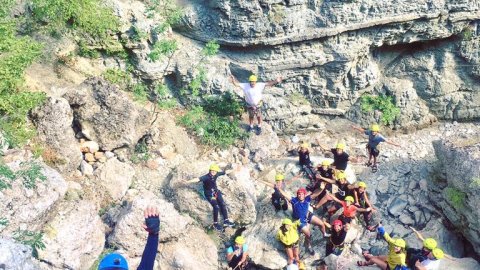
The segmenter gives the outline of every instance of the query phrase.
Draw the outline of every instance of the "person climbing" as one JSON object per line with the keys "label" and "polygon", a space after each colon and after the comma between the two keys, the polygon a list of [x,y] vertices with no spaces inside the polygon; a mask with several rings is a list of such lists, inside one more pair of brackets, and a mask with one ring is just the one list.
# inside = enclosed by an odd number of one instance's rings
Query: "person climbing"
{"label": "person climbing", "polygon": [[438,270],[440,266],[440,260],[444,258],[445,254],[444,254],[443,250],[442,250],[438,248],[434,248],[431,252],[429,252],[426,258],[422,261],[418,260],[416,261],[413,269],[420,270]]}
{"label": "person climbing", "polygon": [[292,222],[292,220],[286,218],[282,220],[282,225],[278,231],[276,238],[281,242],[285,249],[287,256],[287,263],[288,265],[292,264],[296,262],[300,269],[305,269],[304,263],[300,261],[299,252],[299,236],[297,228],[300,224],[299,220]]}
{"label": "person climbing", "polygon": [[332,223],[333,227],[333,230],[331,231],[331,235],[328,242],[327,241],[326,250],[326,255],[324,256],[328,256],[333,253],[337,256],[341,255],[345,247],[344,243],[347,233],[343,226],[343,222],[341,220],[337,219]]}
{"label": "person climbing", "polygon": [[371,225],[370,222],[373,213],[377,209],[370,203],[367,192],[366,190],[367,186],[365,182],[359,181],[361,182],[358,182],[357,186],[354,190],[355,205],[361,209],[365,209],[369,208],[373,211],[366,212],[362,212],[366,228],[370,231],[374,231],[375,230],[375,226]]}
{"label": "person climbing", "polygon": [[[157,208],[150,206],[144,210],[144,214],[145,222],[142,226],[148,233],[147,241],[144,249],[140,263],[137,270],[153,270],[155,260],[157,252],[159,240],[160,221],[159,216],[159,212]],[[128,264],[126,260],[121,254],[115,253],[111,253],[102,258],[98,266],[98,270],[129,270]]]}
{"label": "person climbing", "polygon": [[223,227],[234,227],[235,224],[228,219],[228,215],[224,199],[221,191],[217,187],[216,181],[219,176],[225,175],[225,172],[221,172],[219,166],[216,164],[212,164],[209,168],[209,173],[203,176],[186,181],[187,184],[198,182],[202,182],[203,184],[204,195],[205,197],[213,207],[213,226],[215,229],[220,231],[223,230],[222,226],[218,223],[218,219],[219,209],[224,219]]}
{"label": "person climbing", "polygon": [[315,182],[315,174],[310,157],[309,144],[305,142],[300,145],[300,146],[298,150],[299,158],[299,164],[301,167],[304,174],[309,178],[311,182]]}
{"label": "person climbing", "polygon": [[387,242],[389,246],[389,252],[388,256],[374,256],[365,252],[363,254],[366,260],[367,261],[357,261],[357,266],[369,266],[374,264],[378,267],[383,270],[390,270],[405,269],[406,265],[406,254],[405,247],[406,249],[406,244],[405,240],[397,238],[398,239],[391,238],[389,234],[385,232],[384,227],[380,225],[377,229],[380,236],[382,236]]}
{"label": "person climbing", "polygon": [[274,193],[272,193],[271,201],[276,211],[277,212],[281,210],[285,211],[288,210],[288,204],[284,197],[280,194],[279,189],[285,189],[286,186],[284,180],[285,178],[283,174],[277,174],[275,177]]}
{"label": "person climbing", "polygon": [[[317,189],[321,188],[325,188],[325,190],[317,197],[317,201],[321,199],[325,196],[327,191],[332,193],[332,184],[335,184],[336,182],[334,179],[334,173],[333,169],[329,167],[331,163],[331,162],[327,160],[323,160],[321,164],[322,165],[317,166],[316,172],[315,175],[315,182],[311,183],[308,187],[307,185],[307,190],[312,192]],[[325,185],[326,186],[322,187],[322,182],[324,186]]]}
{"label": "person climbing", "polygon": [[342,201],[348,196],[353,196],[353,192],[354,186],[349,184],[346,179],[346,174],[343,172],[341,172],[336,175],[337,180],[335,185],[332,186],[332,193],[329,194],[321,199],[313,208],[318,209],[328,201],[332,201],[335,203],[330,207],[328,207],[328,211],[329,215],[331,215],[340,208],[342,207],[342,204],[339,204],[332,200],[332,194],[339,200]]}
{"label": "person climbing", "polygon": [[332,168],[336,170],[345,171],[348,165],[348,162],[351,161],[355,162],[357,158],[351,157],[345,152],[345,147],[347,146],[343,143],[337,143],[335,147],[336,148],[327,149],[329,148],[325,146],[320,143],[320,139],[318,138],[317,137],[317,142],[322,150],[325,151],[330,151],[333,155],[334,162],[331,165]]}
{"label": "person climbing", "polygon": [[359,212],[370,212],[371,208],[369,207],[365,209],[361,208],[358,208],[358,207],[354,205],[354,198],[351,196],[346,196],[344,200],[343,201],[338,199],[334,196],[328,195],[332,197],[330,198],[340,204],[343,208],[343,212],[339,217],[338,219],[342,221],[345,226],[345,230],[349,230],[352,220],[356,219],[356,213]]}
{"label": "person climbing", "polygon": [[248,254],[248,245],[247,245],[244,237],[242,236],[237,236],[234,241],[234,245],[227,248],[227,257],[228,265],[231,269],[238,270],[242,270],[249,269]]}
{"label": "person climbing", "polygon": [[275,80],[270,81],[263,83],[257,82],[257,76],[253,74],[249,76],[248,83],[241,83],[231,74],[231,81],[235,86],[239,87],[243,90],[243,94],[245,98],[246,104],[247,109],[249,117],[249,123],[248,132],[253,131],[254,127],[253,126],[254,118],[257,117],[258,124],[257,127],[257,135],[261,134],[262,115],[261,108],[263,104],[262,97],[263,91],[266,86],[272,86],[281,82],[283,78],[279,77]]}
{"label": "person climbing", "polygon": [[300,220],[299,230],[305,235],[305,244],[309,253],[313,256],[315,253],[311,245],[311,233],[309,228],[309,224],[319,226],[325,238],[331,236],[326,231],[326,224],[318,217],[314,215],[310,210],[310,201],[315,198],[319,195],[321,191],[319,190],[307,196],[307,192],[305,188],[301,188],[297,190],[297,197],[290,197],[288,193],[281,189],[279,191],[285,199],[291,203],[292,207],[292,214],[293,220]]}
{"label": "person climbing", "polygon": [[[380,134],[380,126],[377,124],[373,124],[369,130],[359,127],[352,125],[352,128],[361,132],[368,136],[368,142],[366,146],[369,156],[368,162],[365,164],[368,166],[372,166],[372,171],[375,172],[378,170],[377,161],[380,152],[378,146],[382,141],[395,146],[400,147],[400,145],[393,142],[387,139]],[[373,157],[373,163],[371,162]]]}

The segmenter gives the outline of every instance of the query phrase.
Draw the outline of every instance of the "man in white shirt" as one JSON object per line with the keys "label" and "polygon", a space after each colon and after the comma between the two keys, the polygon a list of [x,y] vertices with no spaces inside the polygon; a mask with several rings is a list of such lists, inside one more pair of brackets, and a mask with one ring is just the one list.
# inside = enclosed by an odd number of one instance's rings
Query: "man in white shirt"
{"label": "man in white shirt", "polygon": [[416,263],[415,264],[415,268],[418,270],[438,270],[440,265],[440,260],[445,256],[443,251],[439,248],[435,248],[428,254],[426,259],[420,262],[418,259]]}
{"label": "man in white shirt", "polygon": [[261,134],[261,130],[262,114],[261,116],[262,97],[263,91],[266,86],[272,86],[282,81],[282,78],[279,77],[275,80],[270,81],[263,83],[257,82],[257,76],[252,74],[249,78],[249,83],[240,83],[232,74],[231,79],[232,83],[236,86],[242,88],[244,97],[247,104],[247,109],[249,117],[249,123],[248,132],[253,131],[253,124],[254,118],[256,115],[258,122],[257,131],[257,135]]}

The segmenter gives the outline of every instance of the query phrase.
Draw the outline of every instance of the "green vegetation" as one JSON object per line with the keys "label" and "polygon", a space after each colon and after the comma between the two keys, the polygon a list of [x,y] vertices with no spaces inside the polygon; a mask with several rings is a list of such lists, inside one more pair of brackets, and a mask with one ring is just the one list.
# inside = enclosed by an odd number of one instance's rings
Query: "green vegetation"
{"label": "green vegetation", "polygon": [[217,146],[224,148],[235,143],[237,139],[245,138],[247,135],[239,126],[239,117],[243,110],[239,101],[231,94],[227,93],[218,98],[212,98],[208,99],[203,107],[195,106],[184,115],[179,118],[179,122],[200,137],[202,142],[208,145]]}
{"label": "green vegetation", "polygon": [[457,209],[461,209],[464,208],[465,205],[466,193],[465,193],[458,189],[451,187],[447,187],[444,192],[446,193],[447,199],[452,206]]}
{"label": "green vegetation", "polygon": [[365,112],[369,112],[373,110],[379,110],[382,114],[381,118],[381,122],[385,125],[391,125],[397,116],[400,115],[400,108],[396,107],[394,102],[393,97],[384,95],[377,96],[369,95],[361,95],[361,109]]}
{"label": "green vegetation", "polygon": [[169,40],[168,39],[166,40],[162,40],[155,43],[151,51],[148,55],[148,57],[150,61],[155,62],[161,59],[163,56],[172,57],[175,52],[178,48],[178,46],[177,41],[173,39]]}
{"label": "green vegetation", "polygon": [[7,166],[3,164],[0,164],[0,191],[11,187],[11,183],[16,177],[14,172]]}
{"label": "green vegetation", "polygon": [[25,163],[26,162],[19,164],[23,168],[16,173],[17,177],[22,179],[22,182],[25,188],[30,189],[36,188],[37,180],[45,181],[47,180],[46,176],[42,173],[42,167],[37,163],[33,162],[29,162]]}
{"label": "green vegetation", "polygon": [[112,69],[107,69],[102,75],[102,77],[110,83],[118,85],[121,89],[125,89],[132,85],[132,81],[129,73],[120,69],[116,68],[110,68]]}
{"label": "green vegetation", "polygon": [[38,250],[42,250],[45,249],[45,245],[43,242],[43,233],[26,230],[16,230],[14,234],[13,238],[20,243],[30,246],[32,249],[32,255],[36,258],[38,258]]}
{"label": "green vegetation", "polygon": [[4,227],[8,226],[9,222],[10,221],[6,218],[2,217],[0,219],[0,227]]}
{"label": "green vegetation", "polygon": [[469,26],[464,29],[463,30],[461,33],[462,39],[466,41],[472,40],[474,36],[474,30]]}
{"label": "green vegetation", "polygon": [[157,103],[158,107],[162,109],[169,109],[177,107],[178,103],[175,99],[171,97],[168,87],[164,84],[159,84],[155,86],[155,88]]}
{"label": "green vegetation", "polygon": [[158,33],[164,33],[168,29],[179,23],[183,15],[183,10],[178,6],[174,0],[151,0],[149,6],[148,4],[146,13],[147,17],[152,18],[157,14],[161,16],[164,19],[162,23],[156,27],[155,31]]}
{"label": "green vegetation", "polygon": [[134,152],[130,159],[134,164],[137,164],[141,162],[145,162],[149,160],[151,157],[150,150],[149,152],[148,146],[145,140],[143,139],[139,141],[135,146]]}
{"label": "green vegetation", "polygon": [[98,270],[98,267],[101,261],[106,255],[111,253],[115,251],[115,248],[113,247],[106,247],[98,257],[90,268],[90,270]]}
{"label": "green vegetation", "polygon": [[480,178],[473,178],[472,181],[469,186],[471,187],[469,188],[480,188]]}

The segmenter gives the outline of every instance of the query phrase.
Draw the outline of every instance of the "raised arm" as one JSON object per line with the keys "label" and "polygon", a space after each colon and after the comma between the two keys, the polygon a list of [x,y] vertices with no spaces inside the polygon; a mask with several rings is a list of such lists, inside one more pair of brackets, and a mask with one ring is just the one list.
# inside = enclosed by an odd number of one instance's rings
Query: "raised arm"
{"label": "raised arm", "polygon": [[392,145],[399,147],[402,146],[390,140],[385,140],[386,143]]}
{"label": "raised arm", "polygon": [[408,227],[414,232],[418,239],[421,239],[419,240],[423,241],[425,240],[422,234],[414,228],[410,226]]}
{"label": "raised arm", "polygon": [[158,247],[159,239],[159,233],[160,225],[159,212],[157,208],[153,207],[147,207],[144,211],[145,224],[142,226],[148,233],[147,242],[145,246],[144,251],[142,255],[141,261],[137,269],[138,270],[144,270],[153,269]]}
{"label": "raised arm", "polygon": [[193,183],[200,182],[200,178],[192,178],[192,179],[184,181],[184,183],[189,184]]}
{"label": "raised arm", "polygon": [[355,130],[360,131],[358,132],[364,133],[365,131],[366,130],[360,127],[354,126],[356,125],[351,125],[351,127]]}
{"label": "raised arm", "polygon": [[278,189],[281,195],[289,202],[291,202],[291,196],[283,190],[282,189]]}
{"label": "raised arm", "polygon": [[238,80],[232,75],[230,75],[230,80],[232,84],[238,87],[240,87],[240,84]]}
{"label": "raised arm", "polygon": [[331,150],[327,147],[321,144],[320,139],[321,138],[316,138],[316,141],[319,146],[322,150],[323,151],[328,151]]}
{"label": "raised arm", "polygon": [[318,172],[316,175],[316,177],[319,179],[326,182],[333,184],[337,183],[336,182],[335,180],[321,176]]}
{"label": "raised arm", "polygon": [[282,82],[282,78],[280,77],[279,77],[275,80],[274,80],[266,82],[266,86],[272,86],[281,82]]}
{"label": "raised arm", "polygon": [[312,200],[319,196],[325,188],[325,186],[322,187],[324,188],[320,187],[320,188],[316,190],[310,195]]}

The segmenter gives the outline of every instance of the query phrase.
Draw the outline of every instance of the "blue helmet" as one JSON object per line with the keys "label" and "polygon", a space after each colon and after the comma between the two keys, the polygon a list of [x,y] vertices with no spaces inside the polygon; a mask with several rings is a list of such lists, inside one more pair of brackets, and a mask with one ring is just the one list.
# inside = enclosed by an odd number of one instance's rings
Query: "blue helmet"
{"label": "blue helmet", "polygon": [[121,255],[117,253],[111,253],[103,258],[98,267],[98,270],[128,270],[128,265],[126,259]]}

